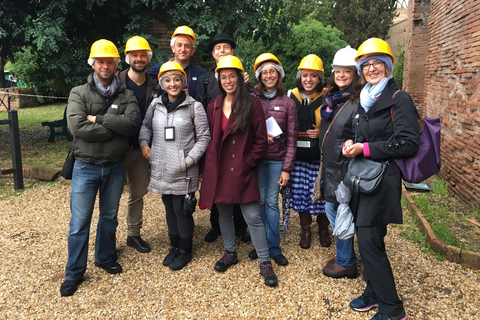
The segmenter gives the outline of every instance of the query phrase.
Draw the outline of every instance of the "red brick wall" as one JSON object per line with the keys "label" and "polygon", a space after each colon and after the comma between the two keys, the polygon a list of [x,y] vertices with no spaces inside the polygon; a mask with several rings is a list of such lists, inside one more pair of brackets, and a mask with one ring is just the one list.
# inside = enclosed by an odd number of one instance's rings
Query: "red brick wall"
{"label": "red brick wall", "polygon": [[430,0],[409,0],[409,9],[407,14],[409,23],[408,23],[406,32],[405,51],[404,70],[403,89],[409,92],[420,113],[424,115],[424,80],[426,68],[425,64],[428,52],[428,41],[429,37],[428,28],[428,21],[430,13]]}
{"label": "red brick wall", "polygon": [[427,70],[425,82],[425,98],[427,111],[431,114],[439,114],[442,118],[442,149],[443,165],[442,174],[449,182],[450,189],[466,201],[480,204],[480,151],[478,147],[480,143],[480,36],[480,1],[476,0],[456,1],[438,0],[432,2],[430,24],[430,39],[429,43],[430,53],[427,59]]}
{"label": "red brick wall", "polygon": [[[465,202],[480,205],[480,126],[480,14],[480,0],[466,0],[462,1],[442,0],[431,1],[410,0],[409,7],[412,15],[411,32],[407,36],[409,52],[405,65],[405,87],[417,99],[421,99],[423,86],[424,114],[430,116],[439,115],[442,120],[442,167],[441,176],[449,182],[449,188]],[[428,42],[428,55],[423,63],[423,50],[418,47]],[[421,25],[429,11],[427,31]],[[425,71],[422,79],[422,63]]]}

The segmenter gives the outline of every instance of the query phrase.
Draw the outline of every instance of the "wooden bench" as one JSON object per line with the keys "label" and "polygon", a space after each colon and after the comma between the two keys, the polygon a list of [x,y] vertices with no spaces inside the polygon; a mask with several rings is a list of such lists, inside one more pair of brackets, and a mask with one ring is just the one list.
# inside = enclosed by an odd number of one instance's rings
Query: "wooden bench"
{"label": "wooden bench", "polygon": [[[48,139],[48,142],[54,142],[55,137],[58,136],[65,136],[68,141],[72,141],[73,139],[72,135],[68,132],[67,126],[66,115],[66,111],[67,109],[65,108],[63,119],[49,122],[42,122],[42,126],[48,126],[50,130],[50,135]],[[58,130],[57,132],[56,128],[60,128],[59,132]]]}

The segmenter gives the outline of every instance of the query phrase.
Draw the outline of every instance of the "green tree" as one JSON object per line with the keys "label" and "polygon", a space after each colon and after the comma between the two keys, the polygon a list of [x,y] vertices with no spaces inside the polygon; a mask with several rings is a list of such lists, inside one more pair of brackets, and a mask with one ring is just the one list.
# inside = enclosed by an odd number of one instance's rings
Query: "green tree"
{"label": "green tree", "polygon": [[[102,37],[113,41],[122,53],[127,39],[134,34],[144,35],[153,47],[158,47],[159,41],[148,35],[142,34],[140,30],[145,30],[150,20],[155,19],[169,23],[172,27],[183,24],[191,26],[198,36],[201,51],[206,52],[205,48],[210,38],[217,32],[221,31],[229,33],[234,37],[251,34],[258,38],[272,30],[281,30],[285,25],[279,17],[280,9],[288,0],[258,0],[236,1],[187,0],[182,2],[170,0],[119,0],[115,1],[95,0],[84,1],[66,0],[36,1],[17,0],[20,2],[41,4],[33,13],[25,16],[22,23],[22,35],[25,40],[15,47],[10,44],[11,52],[17,52],[15,56],[19,61],[13,67],[16,74],[41,93],[68,94],[70,88],[85,81],[86,76],[92,69],[85,63],[91,44]],[[162,56],[169,54],[155,50],[155,61],[162,60]]]}
{"label": "green tree", "polygon": [[5,87],[4,64],[8,61],[14,59],[14,53],[18,51],[26,43],[24,33],[24,24],[27,19],[36,12],[36,11],[40,6],[40,1],[24,0],[18,0],[14,1],[0,0],[0,82],[0,88]]}
{"label": "green tree", "polygon": [[344,34],[344,38],[353,48],[358,48],[361,43],[367,39],[373,37],[385,39],[391,26],[396,13],[396,6],[397,0],[336,0],[331,8],[332,10],[332,17],[331,24],[341,30]]}

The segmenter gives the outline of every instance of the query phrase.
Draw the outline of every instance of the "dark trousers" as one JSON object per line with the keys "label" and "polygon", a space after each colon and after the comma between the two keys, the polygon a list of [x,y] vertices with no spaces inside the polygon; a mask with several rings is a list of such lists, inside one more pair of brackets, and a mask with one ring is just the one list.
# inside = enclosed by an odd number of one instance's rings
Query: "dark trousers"
{"label": "dark trousers", "polygon": [[[233,216],[235,228],[235,236],[239,236],[243,235],[246,231],[247,225],[246,223],[239,205],[234,203],[233,208]],[[219,220],[219,213],[216,204],[213,204],[213,205],[210,216],[210,220],[212,228],[213,229],[220,231]]]}
{"label": "dark trousers", "polygon": [[168,229],[169,236],[179,240],[179,248],[191,253],[194,227],[194,223],[193,216],[189,214],[183,214],[183,200],[186,195],[162,195],[162,200],[164,204],[166,213],[166,218]]}
{"label": "dark trousers", "polygon": [[390,263],[385,250],[384,238],[387,233],[387,225],[381,225],[379,226],[356,227],[358,245],[364,268],[363,274],[363,278],[366,283],[366,287],[364,294],[379,301],[379,312],[387,315],[396,316],[400,314],[403,310],[403,304],[398,296]]}

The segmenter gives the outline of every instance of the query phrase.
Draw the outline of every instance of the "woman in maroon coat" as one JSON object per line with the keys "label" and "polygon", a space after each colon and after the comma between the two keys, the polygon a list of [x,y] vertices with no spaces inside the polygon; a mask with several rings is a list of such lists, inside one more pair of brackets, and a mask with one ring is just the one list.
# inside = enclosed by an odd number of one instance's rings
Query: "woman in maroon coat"
{"label": "woman in maroon coat", "polygon": [[259,194],[257,161],[262,157],[267,147],[267,138],[265,118],[260,101],[250,96],[243,80],[244,69],[239,59],[233,56],[225,56],[219,60],[215,71],[218,78],[220,88],[223,94],[218,97],[208,105],[207,112],[212,138],[205,154],[203,173],[203,179],[200,192],[200,202],[210,209],[215,202],[219,211],[219,223],[224,244],[225,251],[220,259],[215,264],[215,271],[225,272],[231,265],[238,263],[235,245],[235,232],[232,214],[234,204],[239,204],[250,231],[252,239],[260,261],[260,272],[268,286],[277,286],[277,278],[273,270],[269,256],[265,230],[261,220],[259,208],[260,192]]}

